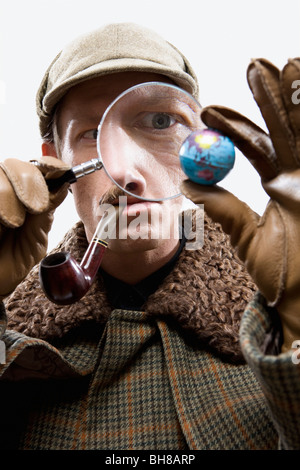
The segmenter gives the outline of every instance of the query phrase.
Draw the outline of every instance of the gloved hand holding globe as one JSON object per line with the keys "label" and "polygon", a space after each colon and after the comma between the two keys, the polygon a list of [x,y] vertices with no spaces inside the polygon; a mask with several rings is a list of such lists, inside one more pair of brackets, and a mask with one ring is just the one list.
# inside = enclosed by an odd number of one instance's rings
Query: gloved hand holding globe
{"label": "gloved hand holding globe", "polygon": [[261,292],[270,306],[276,307],[280,315],[283,332],[283,352],[289,351],[294,341],[300,339],[300,248],[300,111],[299,104],[292,99],[295,92],[294,84],[300,79],[300,58],[290,59],[281,71],[268,61],[264,59],[253,60],[248,67],[247,76],[249,85],[268,128],[269,134],[242,115],[231,109],[220,106],[210,106],[202,110],[201,117],[206,125],[218,130],[231,138],[234,143],[248,159],[260,175],[263,188],[269,196],[270,200],[262,217],[228,191],[216,185],[195,184],[191,181],[185,181],[181,188],[183,194],[194,202],[204,204],[205,211],[215,221],[220,223],[225,231],[230,235],[232,245],[237,248],[237,252]]}

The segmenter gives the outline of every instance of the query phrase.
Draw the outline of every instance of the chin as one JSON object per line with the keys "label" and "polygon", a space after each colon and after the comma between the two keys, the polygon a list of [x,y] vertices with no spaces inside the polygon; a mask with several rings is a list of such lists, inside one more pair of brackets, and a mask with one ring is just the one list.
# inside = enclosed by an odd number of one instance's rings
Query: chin
{"label": "chin", "polygon": [[156,249],[162,242],[162,240],[148,238],[146,239],[139,238],[135,239],[129,238],[125,239],[110,240],[109,245],[109,250],[116,253],[139,253],[148,251]]}

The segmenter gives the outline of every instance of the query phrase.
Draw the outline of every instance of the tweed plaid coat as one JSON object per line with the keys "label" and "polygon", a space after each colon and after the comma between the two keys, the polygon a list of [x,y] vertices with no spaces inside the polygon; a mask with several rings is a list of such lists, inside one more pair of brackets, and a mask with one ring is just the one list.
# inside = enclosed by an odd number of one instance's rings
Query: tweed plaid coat
{"label": "tweed plaid coat", "polygon": [[[58,307],[47,301],[40,290],[36,267],[7,301],[8,328],[2,339],[6,345],[6,363],[0,366],[1,376],[0,391],[7,404],[2,415],[0,447],[37,450],[52,449],[134,449],[191,450],[212,449],[299,449],[299,370],[288,355],[269,355],[267,344],[273,344],[278,331],[275,313],[266,308],[260,294],[254,294],[255,288],[219,226],[206,219],[204,248],[198,252],[183,251],[175,267],[154,294],[150,296],[141,311],[111,309],[100,276],[84,299],[72,306]],[[58,250],[66,249],[80,257],[87,246],[82,227],[79,223],[67,236]]]}

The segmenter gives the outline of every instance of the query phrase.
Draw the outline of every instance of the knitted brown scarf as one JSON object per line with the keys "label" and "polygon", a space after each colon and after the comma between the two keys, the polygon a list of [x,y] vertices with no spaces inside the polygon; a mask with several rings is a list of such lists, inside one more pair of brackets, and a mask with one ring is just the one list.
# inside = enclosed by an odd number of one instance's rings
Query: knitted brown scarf
{"label": "knitted brown scarf", "polygon": [[[157,291],[149,297],[145,307],[146,315],[168,319],[185,334],[197,340],[197,344],[210,349],[232,362],[238,362],[242,360],[239,342],[239,328],[241,316],[247,303],[253,296],[256,287],[232,248],[227,235],[222,231],[221,227],[205,216],[204,227],[204,246],[199,250],[192,251],[184,249],[180,256],[174,269],[164,280]],[[44,295],[40,287],[37,265],[6,301],[9,328],[30,336],[48,340],[62,336],[72,329],[88,321],[105,323],[111,310],[100,274],[86,296],[71,306],[58,306],[50,302]],[[76,259],[81,260],[88,245],[83,226],[81,222],[68,232],[62,242],[54,251],[70,251]]]}

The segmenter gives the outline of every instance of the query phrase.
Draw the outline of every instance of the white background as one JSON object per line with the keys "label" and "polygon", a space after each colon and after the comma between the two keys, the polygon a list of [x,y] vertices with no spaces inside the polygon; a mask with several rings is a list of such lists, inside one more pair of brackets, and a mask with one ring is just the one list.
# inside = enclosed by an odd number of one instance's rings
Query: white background
{"label": "white background", "polygon": [[[200,100],[202,105],[219,104],[235,108],[264,128],[263,121],[246,83],[246,69],[251,58],[265,57],[281,69],[290,57],[300,56],[300,4],[298,0],[179,0],[0,0],[0,159],[15,157],[26,160],[40,156],[40,140],[35,112],[35,94],[47,67],[63,46],[79,35],[111,22],[128,21],[138,23],[154,30],[181,50],[187,57],[198,75],[200,86]],[[246,202],[259,213],[263,212],[267,199],[260,185],[259,177],[242,154],[238,153],[235,168],[221,184]],[[53,228],[50,235],[49,248],[54,247],[66,231],[78,218],[70,195],[57,211]]]}

